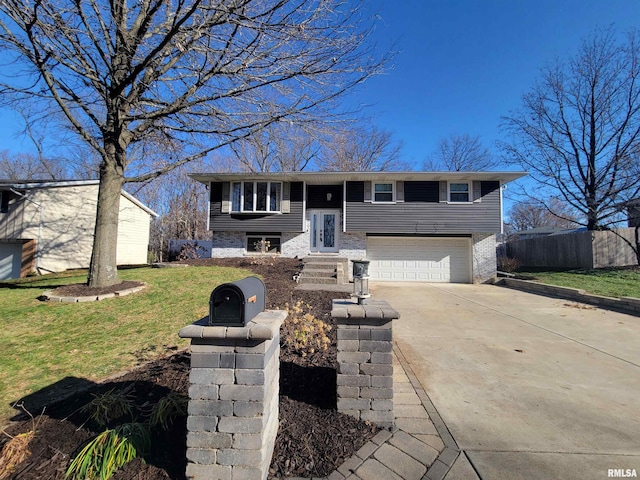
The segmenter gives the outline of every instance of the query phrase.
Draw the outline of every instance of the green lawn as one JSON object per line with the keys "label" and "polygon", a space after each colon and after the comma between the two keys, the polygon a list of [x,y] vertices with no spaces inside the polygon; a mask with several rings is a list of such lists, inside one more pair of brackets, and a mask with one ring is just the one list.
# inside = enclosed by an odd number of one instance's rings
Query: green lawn
{"label": "green lawn", "polygon": [[119,271],[122,280],[137,280],[146,282],[149,286],[139,293],[116,299],[109,299],[98,302],[70,304],[40,302],[36,298],[49,288],[86,281],[86,273],[50,275],[19,281],[0,284],[0,317],[2,324],[0,332],[0,427],[13,411],[11,404],[23,396],[52,384],[66,377],[78,377],[97,380],[124,370],[140,362],[166,353],[170,347],[184,347],[188,343],[177,336],[179,329],[208,314],[208,302],[211,291],[220,283],[237,280],[252,273],[244,270],[221,267],[190,267],[158,269],[144,268]]}
{"label": "green lawn", "polygon": [[597,270],[573,270],[561,272],[546,271],[540,272],[520,272],[530,278],[548,284],[582,289],[589,293],[611,297],[631,297],[640,298],[640,269],[599,269]]}

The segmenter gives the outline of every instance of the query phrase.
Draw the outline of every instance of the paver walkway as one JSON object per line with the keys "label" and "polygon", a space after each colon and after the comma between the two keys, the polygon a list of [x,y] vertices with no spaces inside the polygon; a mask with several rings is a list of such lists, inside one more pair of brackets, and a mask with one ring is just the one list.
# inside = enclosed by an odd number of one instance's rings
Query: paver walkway
{"label": "paver walkway", "polygon": [[326,480],[441,480],[451,467],[459,454],[459,449],[400,351],[396,348],[394,352],[394,399],[395,427],[392,431],[382,430],[349,459],[327,477]]}

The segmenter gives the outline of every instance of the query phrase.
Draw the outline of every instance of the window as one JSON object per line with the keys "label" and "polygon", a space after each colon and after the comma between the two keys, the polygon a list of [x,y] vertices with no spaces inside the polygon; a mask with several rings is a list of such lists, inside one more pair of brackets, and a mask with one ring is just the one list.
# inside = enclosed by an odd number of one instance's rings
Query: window
{"label": "window", "polygon": [[252,213],[269,212],[280,212],[281,207],[282,187],[281,182],[233,182],[231,186],[231,212],[248,212]]}
{"label": "window", "polygon": [[0,191],[0,213],[7,213],[9,209],[9,204],[10,196],[8,191]]}
{"label": "window", "polygon": [[470,202],[470,190],[469,183],[465,182],[464,183],[460,182],[461,183],[449,183],[449,202]]}
{"label": "window", "polygon": [[262,254],[277,254],[281,253],[281,237],[270,234],[262,235],[264,234],[249,234],[247,236],[246,249],[247,253]]}
{"label": "window", "polygon": [[373,202],[394,202],[394,183],[374,183],[374,191]]}

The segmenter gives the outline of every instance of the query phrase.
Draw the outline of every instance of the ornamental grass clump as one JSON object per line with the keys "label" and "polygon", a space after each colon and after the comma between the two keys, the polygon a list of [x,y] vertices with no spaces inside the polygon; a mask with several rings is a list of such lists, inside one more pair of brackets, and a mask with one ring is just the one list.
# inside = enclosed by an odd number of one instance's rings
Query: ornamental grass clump
{"label": "ornamental grass clump", "polygon": [[281,346],[294,352],[303,357],[317,352],[326,351],[330,345],[331,341],[328,335],[331,330],[331,326],[316,318],[311,312],[312,307],[298,300],[294,305],[284,304],[288,315],[282,327]]}
{"label": "ornamental grass clump", "polygon": [[31,417],[32,427],[29,431],[13,436],[3,431],[4,434],[11,438],[2,448],[0,452],[0,480],[4,480],[10,478],[12,474],[19,465],[32,454],[29,447],[31,442],[35,436],[36,432],[41,416],[36,419],[21,405],[19,406]]}
{"label": "ornamental grass clump", "polygon": [[84,413],[89,413],[89,418],[97,423],[98,425],[105,426],[114,421],[126,416],[132,417],[134,409],[133,397],[131,393],[133,385],[128,386],[130,387],[120,390],[112,389],[102,394],[98,395],[93,394],[94,399],[82,409]]}
{"label": "ornamental grass clump", "polygon": [[151,441],[148,426],[142,423],[133,422],[120,425],[112,429],[108,429],[101,433],[86,445],[73,460],[66,472],[66,477],[75,480],[107,480],[120,468],[132,460],[144,454],[149,451]]}
{"label": "ornamental grass clump", "polygon": [[[100,395],[94,395],[94,399],[82,409],[96,423],[102,426],[112,425],[117,419],[121,423],[106,429],[85,445],[72,461],[65,474],[68,480],[108,480],[120,468],[132,460],[146,455],[151,447],[152,429],[157,427],[167,431],[172,423],[178,416],[186,415],[188,401],[185,396],[176,392],[171,392],[149,408],[136,408],[131,392],[135,385],[132,384],[121,390],[112,389]],[[147,403],[142,407],[150,407]]]}
{"label": "ornamental grass clump", "polygon": [[177,392],[171,392],[160,400],[153,408],[149,420],[150,427],[159,427],[167,431],[172,422],[178,417],[186,415],[188,404],[188,398],[184,395]]}

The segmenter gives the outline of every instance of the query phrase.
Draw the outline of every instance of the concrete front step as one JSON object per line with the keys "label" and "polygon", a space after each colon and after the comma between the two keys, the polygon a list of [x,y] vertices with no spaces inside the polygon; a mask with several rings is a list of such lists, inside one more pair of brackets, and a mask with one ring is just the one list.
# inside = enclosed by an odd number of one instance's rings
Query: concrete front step
{"label": "concrete front step", "polygon": [[328,262],[305,262],[304,264],[304,268],[307,269],[311,268],[312,269],[335,270],[337,265],[341,265],[341,264],[333,262],[332,263]]}
{"label": "concrete front step", "polygon": [[304,263],[338,263],[348,261],[347,257],[327,256],[309,256],[301,258]]}
{"label": "concrete front step", "polygon": [[348,258],[326,255],[322,256],[309,256],[302,258],[303,264],[303,269],[300,278],[299,283],[312,284],[340,284],[345,283],[345,270],[348,265]]}
{"label": "concrete front step", "polygon": [[311,269],[305,267],[302,273],[302,277],[313,277],[317,278],[319,277],[334,278],[338,275],[335,269]]}
{"label": "concrete front step", "polygon": [[337,284],[338,282],[337,278],[315,277],[307,277],[301,276],[299,280],[299,284]]}

